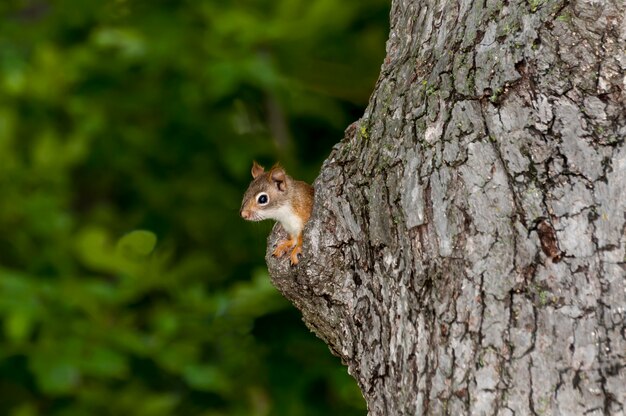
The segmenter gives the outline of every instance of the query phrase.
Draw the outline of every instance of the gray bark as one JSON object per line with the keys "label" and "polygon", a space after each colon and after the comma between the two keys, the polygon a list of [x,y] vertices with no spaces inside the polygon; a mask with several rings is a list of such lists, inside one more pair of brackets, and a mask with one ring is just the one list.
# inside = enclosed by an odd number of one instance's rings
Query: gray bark
{"label": "gray bark", "polygon": [[[625,58],[626,40],[625,4],[621,1],[393,0],[390,37],[381,74],[363,118],[352,125],[326,161],[317,180],[314,214],[305,230],[303,257],[299,266],[290,268],[288,260],[266,257],[274,285],[302,311],[304,322],[341,358],[360,385],[371,415],[449,414],[454,415],[543,415],[624,414],[626,410],[626,157]],[[269,252],[282,231],[277,226],[269,239]]]}

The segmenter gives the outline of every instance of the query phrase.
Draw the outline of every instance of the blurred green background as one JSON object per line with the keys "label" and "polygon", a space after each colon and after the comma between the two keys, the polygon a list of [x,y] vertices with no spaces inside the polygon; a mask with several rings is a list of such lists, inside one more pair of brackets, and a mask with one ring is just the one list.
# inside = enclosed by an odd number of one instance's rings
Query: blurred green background
{"label": "blurred green background", "polygon": [[251,160],[270,165],[279,159],[293,176],[312,182],[331,147],[342,138],[343,130],[362,114],[382,62],[388,25],[389,0],[243,0],[239,1],[107,0],[4,0],[0,8],[0,415],[364,415],[366,407],[355,383],[325,345],[306,329],[298,313],[270,284],[264,262],[265,245],[272,223],[246,223],[237,215],[242,196],[250,180]]}

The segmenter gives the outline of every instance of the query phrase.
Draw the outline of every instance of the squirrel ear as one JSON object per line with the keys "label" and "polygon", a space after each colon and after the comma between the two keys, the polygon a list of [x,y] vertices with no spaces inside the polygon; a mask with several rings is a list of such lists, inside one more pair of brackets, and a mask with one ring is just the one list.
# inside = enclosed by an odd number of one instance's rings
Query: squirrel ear
{"label": "squirrel ear", "polygon": [[251,172],[253,178],[256,178],[263,173],[264,173],[264,168],[255,161],[253,161]]}
{"label": "squirrel ear", "polygon": [[280,191],[284,191],[286,188],[286,174],[283,168],[279,166],[275,166],[271,171],[271,178],[272,180]]}

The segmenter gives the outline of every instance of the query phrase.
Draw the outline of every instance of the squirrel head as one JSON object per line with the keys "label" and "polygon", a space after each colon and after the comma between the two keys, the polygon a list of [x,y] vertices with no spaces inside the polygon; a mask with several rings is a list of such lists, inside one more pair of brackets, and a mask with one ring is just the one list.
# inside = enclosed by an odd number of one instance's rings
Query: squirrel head
{"label": "squirrel head", "polygon": [[279,209],[289,204],[291,179],[279,164],[275,164],[267,173],[264,168],[255,161],[251,170],[253,180],[244,195],[240,211],[240,215],[245,219],[251,221],[260,221],[266,219],[277,219]]}

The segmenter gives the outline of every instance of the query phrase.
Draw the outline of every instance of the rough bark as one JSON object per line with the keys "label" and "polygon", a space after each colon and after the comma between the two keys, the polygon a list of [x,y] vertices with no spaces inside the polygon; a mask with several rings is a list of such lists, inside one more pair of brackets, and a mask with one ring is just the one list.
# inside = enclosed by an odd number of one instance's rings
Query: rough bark
{"label": "rough bark", "polygon": [[[371,415],[462,414],[544,415],[623,414],[626,410],[626,213],[626,110],[624,103],[626,28],[624,1],[393,0],[390,37],[380,77],[363,118],[352,125],[326,161],[317,180],[314,214],[305,231],[304,255],[299,266],[267,256],[273,283],[302,311],[304,321],[341,358],[360,385]],[[278,226],[269,239],[270,248],[282,232]]]}

